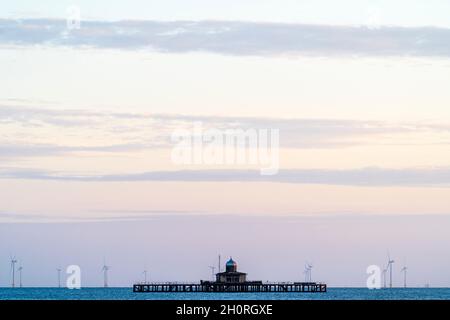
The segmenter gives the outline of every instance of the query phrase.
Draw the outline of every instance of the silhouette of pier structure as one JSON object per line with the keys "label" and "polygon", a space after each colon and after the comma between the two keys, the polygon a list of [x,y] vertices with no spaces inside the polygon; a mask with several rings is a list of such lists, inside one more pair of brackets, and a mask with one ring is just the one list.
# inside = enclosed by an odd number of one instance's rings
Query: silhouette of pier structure
{"label": "silhouette of pier structure", "polygon": [[310,282],[296,282],[264,283],[261,281],[247,281],[246,277],[247,273],[238,272],[236,262],[231,259],[226,264],[226,268],[225,272],[220,272],[216,274],[216,281],[207,281],[201,280],[200,283],[176,283],[172,282],[162,283],[138,283],[133,285],[133,291],[143,293],[193,292],[272,292],[270,293],[281,292],[320,293],[327,292],[327,285],[322,283]]}

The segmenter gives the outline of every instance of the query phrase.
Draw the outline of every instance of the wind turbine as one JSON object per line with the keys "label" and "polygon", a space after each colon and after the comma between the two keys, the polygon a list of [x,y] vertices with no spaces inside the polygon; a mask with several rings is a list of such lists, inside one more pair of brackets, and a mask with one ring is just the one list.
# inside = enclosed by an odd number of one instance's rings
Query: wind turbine
{"label": "wind turbine", "polygon": [[144,279],[144,283],[147,283],[147,275],[148,271],[146,269],[143,271]]}
{"label": "wind turbine", "polygon": [[209,266],[210,270],[211,268],[212,274],[212,280],[214,280],[215,271],[215,267],[213,266]]}
{"label": "wind turbine", "polygon": [[22,272],[23,268],[21,265],[17,270],[19,273],[19,287],[22,288]]}
{"label": "wind turbine", "polygon": [[305,264],[305,268],[304,272],[305,276],[305,282],[311,282],[312,280],[311,272],[312,268],[312,265],[307,262]]}
{"label": "wind turbine", "polygon": [[305,282],[308,282],[309,274],[309,270],[306,264],[305,267],[305,271],[304,269],[303,273],[305,276]]}
{"label": "wind turbine", "polygon": [[14,289],[15,285],[15,265],[18,261],[13,257],[11,255],[11,263],[12,279],[12,286]]}
{"label": "wind turbine", "polygon": [[308,263],[307,264],[307,265],[309,273],[309,282],[312,282],[312,271],[313,265]]}
{"label": "wind turbine", "polygon": [[221,270],[221,256],[219,253],[218,258],[218,271],[220,274]]}
{"label": "wind turbine", "polygon": [[58,288],[61,288],[61,271],[63,271],[59,268],[55,269],[57,270],[58,276]]}
{"label": "wind turbine", "polygon": [[108,271],[111,267],[106,265],[106,263],[104,259],[104,264],[102,269],[104,276],[104,287],[107,288],[108,286]]}
{"label": "wind turbine", "polygon": [[388,254],[388,263],[387,268],[389,268],[390,276],[390,280],[389,287],[392,288],[392,266],[395,261],[391,259],[389,252]]}
{"label": "wind turbine", "polygon": [[401,273],[402,271],[404,274],[404,288],[408,287],[407,286],[407,272],[408,268],[409,267],[405,266],[401,269]]}
{"label": "wind turbine", "polygon": [[384,283],[384,287],[385,289],[387,285],[386,282],[387,282],[386,278],[387,268],[385,268],[385,270],[384,268],[382,272],[383,276]]}

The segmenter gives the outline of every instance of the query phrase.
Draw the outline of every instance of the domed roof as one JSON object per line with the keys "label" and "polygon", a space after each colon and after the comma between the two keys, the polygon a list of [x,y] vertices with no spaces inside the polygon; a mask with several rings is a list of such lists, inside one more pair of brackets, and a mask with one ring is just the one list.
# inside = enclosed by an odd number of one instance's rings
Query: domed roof
{"label": "domed roof", "polygon": [[237,266],[237,263],[230,257],[231,258],[227,261],[226,266],[230,266],[231,267]]}

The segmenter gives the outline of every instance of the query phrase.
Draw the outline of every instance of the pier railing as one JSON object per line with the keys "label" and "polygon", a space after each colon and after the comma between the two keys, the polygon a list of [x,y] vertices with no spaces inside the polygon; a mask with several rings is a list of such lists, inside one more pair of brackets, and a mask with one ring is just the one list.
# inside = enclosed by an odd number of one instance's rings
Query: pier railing
{"label": "pier railing", "polygon": [[133,285],[133,291],[136,292],[199,292],[313,292],[326,292],[327,288],[326,284],[311,282],[285,282],[273,283],[257,281],[240,283],[223,283],[207,281],[203,281],[200,283],[179,283],[175,282],[153,283],[138,283]]}

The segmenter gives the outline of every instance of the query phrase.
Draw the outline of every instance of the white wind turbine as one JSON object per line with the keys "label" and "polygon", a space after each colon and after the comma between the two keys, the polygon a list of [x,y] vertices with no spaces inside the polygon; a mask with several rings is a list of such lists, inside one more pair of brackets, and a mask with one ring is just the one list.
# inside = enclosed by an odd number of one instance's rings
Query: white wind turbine
{"label": "white wind turbine", "polygon": [[313,267],[311,263],[306,262],[305,265],[305,272],[304,270],[305,278],[305,282],[312,282],[312,267]]}
{"label": "white wind turbine", "polygon": [[104,277],[104,287],[107,288],[108,286],[108,272],[111,267],[106,265],[106,263],[104,259],[104,264],[102,268],[103,273]]}
{"label": "white wind turbine", "polygon": [[305,276],[305,282],[308,282],[309,274],[309,270],[307,266],[308,265],[305,265],[305,269],[304,269],[303,273]]}
{"label": "white wind turbine", "polygon": [[214,282],[215,274],[215,268],[217,267],[213,266],[209,266],[210,270],[211,268],[212,274],[212,279]]}
{"label": "white wind turbine", "polygon": [[387,269],[388,268],[383,269],[382,271],[384,283],[384,288],[386,288],[387,284],[387,275],[386,275],[388,270]]}
{"label": "white wind turbine", "polygon": [[401,273],[402,271],[404,274],[404,288],[408,287],[407,286],[407,272],[408,268],[409,267],[405,266],[401,269]]}
{"label": "white wind turbine", "polygon": [[11,282],[13,289],[15,286],[15,265],[18,261],[13,257],[11,255],[11,261],[10,259],[11,264],[12,278],[12,284]]}
{"label": "white wind turbine", "polygon": [[21,265],[17,270],[19,273],[19,286],[21,289],[23,285],[22,284],[22,272],[23,268]]}
{"label": "white wind turbine", "polygon": [[147,283],[147,275],[148,271],[146,269],[143,271],[144,279],[144,283]]}
{"label": "white wind turbine", "polygon": [[58,288],[61,288],[61,270],[62,272],[61,268],[57,268],[56,271],[57,269],[58,279]]}
{"label": "white wind turbine", "polygon": [[309,276],[309,282],[312,282],[312,270],[313,266],[312,264],[308,264]]}
{"label": "white wind turbine", "polygon": [[392,288],[392,268],[393,264],[395,261],[391,259],[389,252],[388,255],[388,262],[387,269],[389,269],[390,274],[390,278],[389,287]]}

